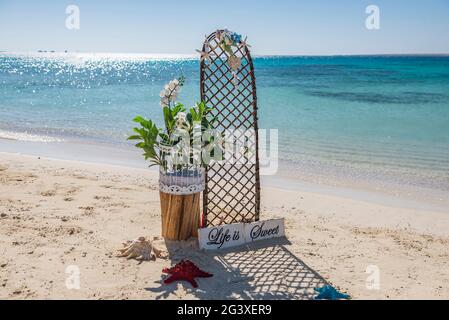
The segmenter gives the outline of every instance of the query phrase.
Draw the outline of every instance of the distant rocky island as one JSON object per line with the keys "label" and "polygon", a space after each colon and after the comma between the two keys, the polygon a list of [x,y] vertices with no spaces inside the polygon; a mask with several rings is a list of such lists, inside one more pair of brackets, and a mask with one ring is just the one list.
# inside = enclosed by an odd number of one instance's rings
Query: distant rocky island
{"label": "distant rocky island", "polygon": [[[41,53],[54,53],[57,51],[53,50],[39,50],[36,52]],[[65,49],[64,53],[68,53],[67,49],[66,51]]]}

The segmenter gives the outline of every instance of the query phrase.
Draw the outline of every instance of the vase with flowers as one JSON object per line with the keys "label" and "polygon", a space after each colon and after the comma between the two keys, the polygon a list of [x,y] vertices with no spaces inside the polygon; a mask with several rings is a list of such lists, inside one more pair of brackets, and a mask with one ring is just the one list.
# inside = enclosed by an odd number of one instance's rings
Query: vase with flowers
{"label": "vase with flowers", "polygon": [[160,93],[160,102],[164,119],[164,128],[159,128],[154,121],[138,116],[133,120],[139,125],[133,129],[135,133],[127,139],[137,141],[136,147],[142,149],[145,160],[149,161],[150,166],[159,166],[159,180],[162,222],[162,235],[168,240],[184,240],[196,236],[200,225],[200,194],[205,186],[205,167],[222,152],[213,130],[213,125],[216,119],[211,116],[211,108],[208,108],[204,102],[197,103],[193,106],[188,108],[177,100],[185,81],[184,77],[180,77],[169,82]]}

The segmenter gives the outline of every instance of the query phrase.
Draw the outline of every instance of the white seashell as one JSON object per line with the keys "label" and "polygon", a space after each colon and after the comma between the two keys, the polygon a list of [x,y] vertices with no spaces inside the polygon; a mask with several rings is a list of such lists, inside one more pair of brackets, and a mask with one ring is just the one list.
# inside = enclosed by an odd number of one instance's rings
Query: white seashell
{"label": "white seashell", "polygon": [[145,237],[140,237],[132,241],[123,242],[124,248],[118,250],[119,252],[118,257],[125,257],[128,259],[134,259],[142,261],[146,261],[155,260],[156,258],[160,258],[164,257],[163,251],[158,249],[154,248],[153,242],[150,240],[146,240]]}

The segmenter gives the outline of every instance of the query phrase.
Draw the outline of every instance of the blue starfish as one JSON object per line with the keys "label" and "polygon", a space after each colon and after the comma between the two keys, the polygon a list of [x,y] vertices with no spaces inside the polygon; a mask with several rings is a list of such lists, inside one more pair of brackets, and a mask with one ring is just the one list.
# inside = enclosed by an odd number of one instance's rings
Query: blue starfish
{"label": "blue starfish", "polygon": [[337,290],[333,287],[329,285],[326,285],[322,287],[313,289],[319,294],[313,299],[318,300],[335,300],[346,299],[350,299],[350,295],[342,293]]}

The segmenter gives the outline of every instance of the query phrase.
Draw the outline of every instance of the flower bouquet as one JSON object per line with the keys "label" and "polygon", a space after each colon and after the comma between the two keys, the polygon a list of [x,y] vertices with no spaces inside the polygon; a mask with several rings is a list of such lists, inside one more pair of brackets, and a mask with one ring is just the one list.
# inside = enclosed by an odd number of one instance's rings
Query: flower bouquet
{"label": "flower bouquet", "polygon": [[241,65],[241,58],[237,57],[234,53],[233,47],[238,47],[242,42],[242,36],[234,32],[227,30],[217,31],[216,36],[219,44],[221,48],[225,51],[228,56],[228,62],[230,67],[235,73]]}
{"label": "flower bouquet", "polygon": [[159,182],[162,217],[162,235],[166,238],[172,240],[185,240],[193,236],[197,236],[197,231],[200,225],[200,194],[205,185],[205,178],[204,169],[221,151],[213,130],[213,124],[216,119],[212,117],[210,113],[211,109],[203,102],[197,103],[194,107],[187,108],[177,101],[179,93],[186,79],[182,78],[171,80],[160,93],[160,101],[164,118],[164,128],[160,128],[151,120],[138,116],[133,120],[140,125],[134,129],[135,134],[127,139],[139,141],[135,146],[143,150],[143,157],[150,162],[150,166],[159,166]]}

